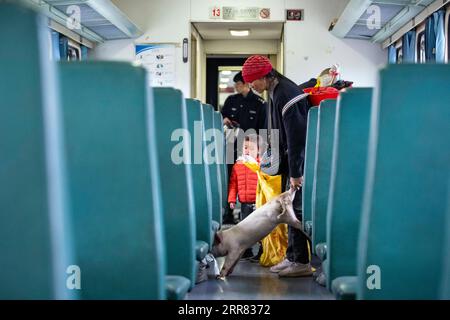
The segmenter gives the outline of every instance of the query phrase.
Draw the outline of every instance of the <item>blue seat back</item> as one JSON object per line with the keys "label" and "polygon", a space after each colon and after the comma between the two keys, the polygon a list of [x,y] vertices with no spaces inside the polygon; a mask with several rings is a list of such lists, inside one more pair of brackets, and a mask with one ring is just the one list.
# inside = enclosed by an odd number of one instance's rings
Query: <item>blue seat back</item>
{"label": "blue seat back", "polygon": [[312,205],[312,220],[313,224],[312,237],[313,247],[314,251],[317,244],[326,242],[326,221],[328,198],[331,174],[331,163],[332,157],[336,104],[336,100],[325,100],[320,103],[318,114],[317,132],[316,155],[314,170]]}
{"label": "blue seat back", "polygon": [[211,231],[212,211],[209,203],[208,194],[210,188],[208,176],[209,172],[208,167],[203,158],[203,143],[204,133],[202,117],[202,106],[200,101],[192,99],[186,99],[186,106],[188,121],[188,127],[191,137],[190,141],[191,145],[191,156],[194,198],[195,206],[196,226],[197,240],[202,240],[209,244],[210,248],[212,247],[211,238]]}
{"label": "blue seat back", "polygon": [[[437,299],[439,295],[443,270],[449,252],[444,252],[445,236],[449,232],[447,222],[448,191],[450,187],[450,141],[447,134],[450,130],[450,109],[447,105],[450,101],[450,65],[424,65],[391,65],[380,71],[377,92],[375,96],[371,121],[367,174],[360,237],[360,246],[358,264],[358,299]],[[372,288],[368,283],[376,284],[376,275],[371,266],[376,266],[381,274],[381,289]],[[368,280],[369,274],[372,270],[372,278]]]}
{"label": "blue seat back", "polygon": [[305,226],[306,221],[311,221],[312,217],[312,196],[314,173],[315,156],[316,148],[317,127],[318,113],[318,107],[311,107],[308,113],[307,130],[306,146],[303,183],[302,192],[302,199],[303,225]]}
{"label": "blue seat back", "polygon": [[216,167],[217,165],[219,183],[220,197],[221,215],[223,216],[224,211],[227,207],[228,204],[227,199],[228,198],[227,189],[228,189],[227,182],[225,159],[225,139],[223,127],[223,122],[221,113],[213,110],[213,122],[216,135],[215,134],[216,150],[215,154],[216,156]]}
{"label": "blue seat back", "polygon": [[81,294],[83,299],[165,299],[165,261],[163,240],[161,234],[162,222],[161,218],[159,176],[157,171],[154,127],[155,121],[151,93],[146,87],[146,71],[142,68],[134,67],[127,63],[106,62],[70,63],[64,62],[59,65],[66,143],[74,239],[77,263],[81,267],[82,283]]}
{"label": "blue seat back", "polygon": [[191,282],[191,287],[195,285],[196,273],[195,245],[196,237],[196,231],[194,207],[194,199],[192,181],[192,171],[190,165],[186,165],[185,152],[182,152],[183,148],[188,151],[190,147],[186,138],[176,132],[182,133],[188,130],[185,100],[181,91],[173,88],[155,88],[154,93],[156,124],[155,129],[156,133],[158,162],[161,179],[161,191],[163,202],[163,212],[165,228],[165,236],[167,253],[168,273],[172,275],[179,275],[188,278]]}
{"label": "blue seat back", "polygon": [[226,142],[225,133],[223,124],[223,120],[222,116],[220,112],[217,112],[216,115],[218,119],[218,122],[220,126],[222,146],[222,152],[223,156],[220,170],[221,168],[222,196],[222,206],[224,210],[225,211],[228,207],[228,171],[227,160],[226,151],[227,153]]}
{"label": "blue seat back", "polygon": [[61,123],[54,65],[48,61],[47,30],[46,20],[31,10],[11,3],[0,2],[0,155],[0,299],[70,299],[77,295],[66,288],[67,268],[73,264],[70,247],[70,235],[67,217],[66,186],[64,171],[63,145],[61,139]]}
{"label": "blue seat back", "polygon": [[328,262],[327,279],[327,286],[331,289],[331,281],[337,277],[346,276],[355,276],[357,268],[357,249],[364,185],[365,180],[369,130],[371,109],[372,89],[368,88],[355,88],[341,94],[337,104],[336,115],[330,189],[327,218],[327,258]]}
{"label": "blue seat back", "polygon": [[216,147],[217,149],[214,126],[214,111],[212,106],[207,104],[202,104],[202,113],[205,130],[204,149],[204,160],[208,164],[209,172],[209,177],[211,192],[211,197],[212,219],[221,225],[222,225],[222,215],[221,192],[220,180],[218,167],[216,161]]}
{"label": "blue seat back", "polygon": [[442,269],[442,273],[440,282],[441,284],[441,290],[440,299],[445,300],[450,300],[450,256],[447,252],[450,252],[450,232],[447,231],[450,230],[450,189],[449,189],[447,197],[448,202],[447,206],[446,221],[446,239],[443,253],[444,257],[444,265]]}

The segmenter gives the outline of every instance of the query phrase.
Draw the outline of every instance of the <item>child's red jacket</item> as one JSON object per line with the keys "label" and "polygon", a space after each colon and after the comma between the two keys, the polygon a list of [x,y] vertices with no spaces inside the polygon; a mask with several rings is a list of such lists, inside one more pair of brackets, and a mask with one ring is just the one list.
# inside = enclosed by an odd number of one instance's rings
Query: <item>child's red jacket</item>
{"label": "child's red jacket", "polygon": [[236,195],[238,195],[240,203],[254,203],[256,199],[256,192],[258,179],[257,174],[248,168],[243,162],[238,159],[238,160],[233,166],[229,184],[228,201],[230,203],[236,203]]}

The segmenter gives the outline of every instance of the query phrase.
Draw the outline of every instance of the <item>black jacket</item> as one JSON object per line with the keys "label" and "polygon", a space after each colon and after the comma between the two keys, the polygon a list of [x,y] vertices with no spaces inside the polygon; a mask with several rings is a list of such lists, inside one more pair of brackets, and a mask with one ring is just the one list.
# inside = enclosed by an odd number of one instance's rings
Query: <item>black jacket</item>
{"label": "black jacket", "polygon": [[266,111],[267,105],[265,101],[250,90],[250,91],[245,98],[242,94],[237,94],[230,96],[227,98],[221,111],[223,117],[228,117],[229,119],[238,123],[240,128],[245,131],[249,129],[254,129],[258,132],[261,129],[267,128]]}
{"label": "black jacket", "polygon": [[272,129],[279,129],[280,144],[281,154],[287,150],[289,171],[281,174],[287,174],[291,177],[297,178],[303,176],[303,166],[306,140],[307,118],[307,114],[310,107],[309,101],[306,95],[300,90],[296,84],[284,78],[280,78],[278,83],[271,94],[272,98]]}

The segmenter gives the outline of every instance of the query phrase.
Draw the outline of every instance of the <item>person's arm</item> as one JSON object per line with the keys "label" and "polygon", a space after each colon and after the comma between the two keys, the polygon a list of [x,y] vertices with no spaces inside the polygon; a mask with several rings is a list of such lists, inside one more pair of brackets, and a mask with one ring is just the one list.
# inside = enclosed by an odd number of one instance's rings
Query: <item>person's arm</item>
{"label": "person's arm", "polygon": [[230,118],[231,116],[231,110],[233,102],[233,100],[232,96],[229,96],[225,101],[224,105],[221,110],[221,115],[222,113],[223,118]]}
{"label": "person's arm", "polygon": [[302,170],[304,159],[304,151],[306,140],[306,135],[307,121],[301,111],[304,109],[305,98],[290,106],[289,103],[285,104],[285,111],[282,117],[282,119],[286,132],[286,136],[288,152],[289,174],[290,178],[300,178],[302,175]]}
{"label": "person's arm", "polygon": [[229,186],[228,199],[228,203],[232,203],[234,204],[236,203],[237,189],[237,174],[236,170],[235,165],[233,165],[232,172],[230,178]]}

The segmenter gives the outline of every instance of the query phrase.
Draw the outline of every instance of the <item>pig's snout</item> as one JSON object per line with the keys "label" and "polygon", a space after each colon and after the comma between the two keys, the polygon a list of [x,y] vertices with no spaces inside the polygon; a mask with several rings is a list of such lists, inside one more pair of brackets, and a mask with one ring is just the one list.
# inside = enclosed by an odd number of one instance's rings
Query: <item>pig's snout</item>
{"label": "pig's snout", "polygon": [[221,251],[221,245],[213,245],[212,249],[211,250],[211,254],[215,257],[221,257],[226,255],[222,253],[223,249]]}

